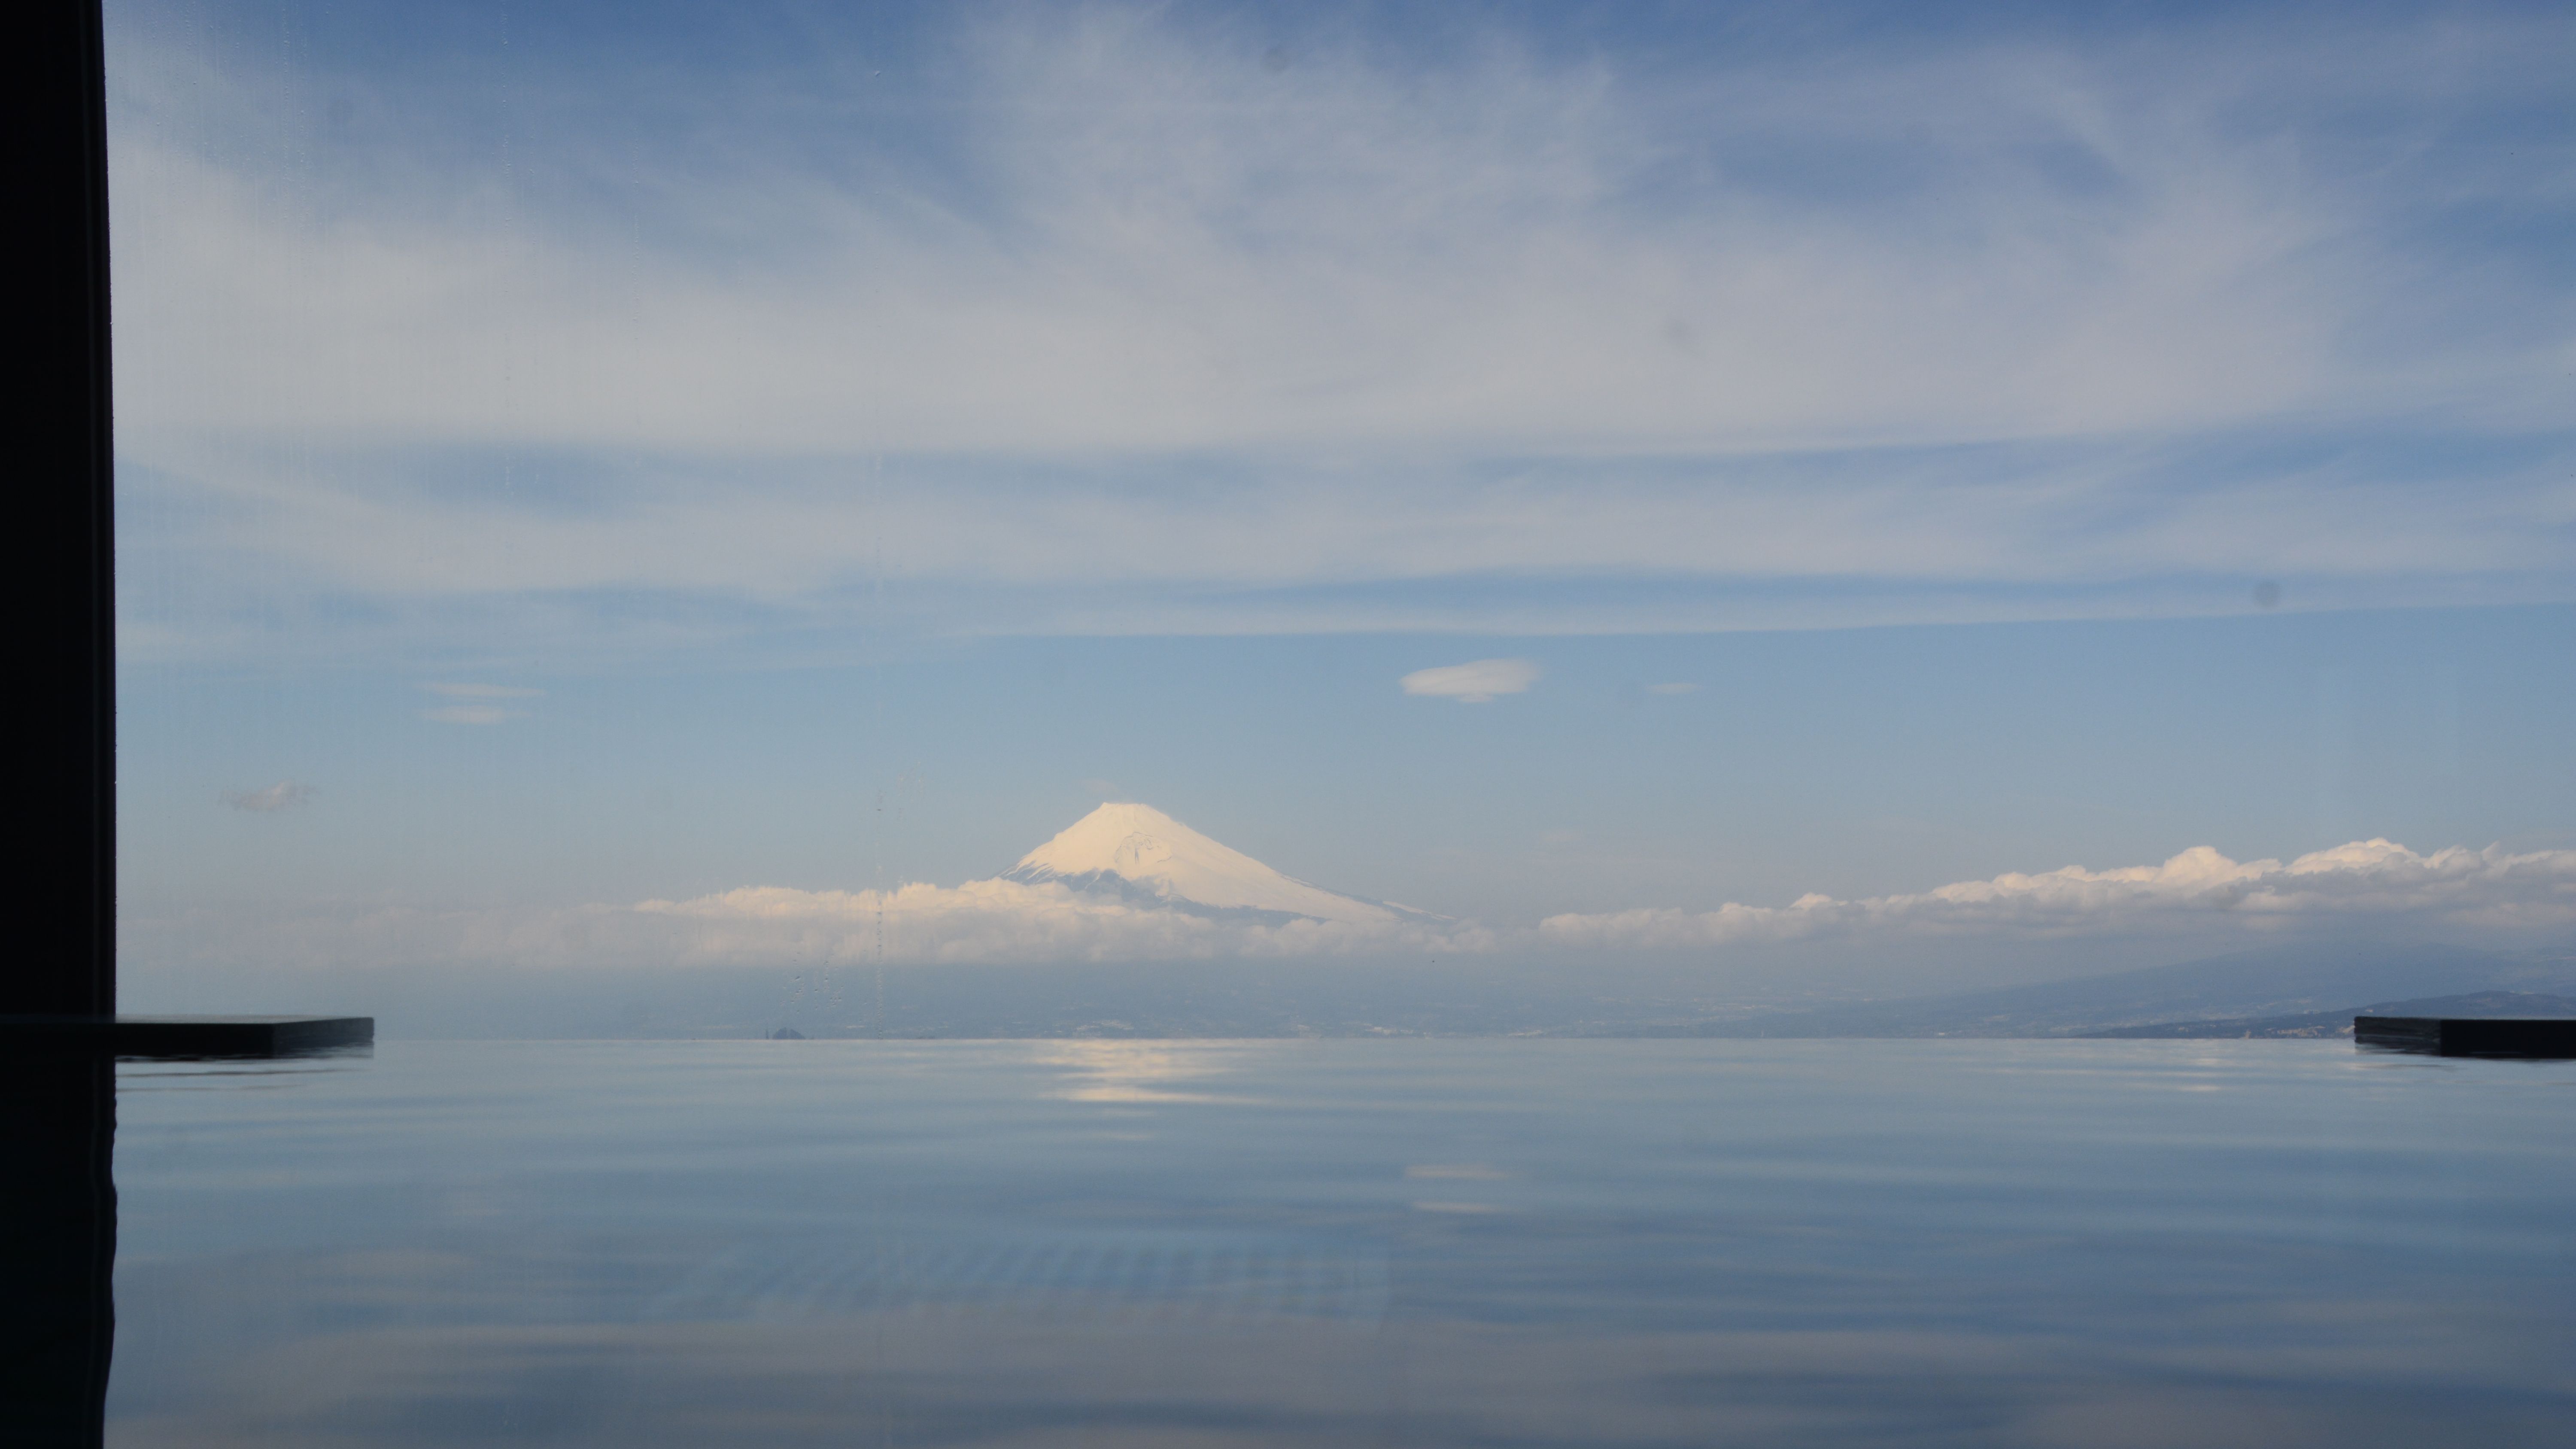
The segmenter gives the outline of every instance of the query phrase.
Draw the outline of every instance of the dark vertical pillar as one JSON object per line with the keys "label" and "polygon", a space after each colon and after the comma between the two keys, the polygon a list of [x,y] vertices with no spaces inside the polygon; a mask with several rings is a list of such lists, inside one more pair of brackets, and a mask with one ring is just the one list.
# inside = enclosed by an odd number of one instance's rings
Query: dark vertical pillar
{"label": "dark vertical pillar", "polygon": [[0,1061],[0,1275],[0,1426],[0,1442],[32,1449],[94,1449],[102,1442],[104,1407],[114,1336],[112,1277],[116,1229],[116,1202],[112,1171],[114,1066],[106,1057]]}
{"label": "dark vertical pillar", "polygon": [[[5,577],[24,670],[15,722],[29,744],[19,824],[27,937],[0,962],[0,1013],[114,1014],[114,960],[112,480],[104,73],[100,0],[29,0],[0,49],[0,98],[12,163],[10,240],[18,259],[5,290],[10,342],[21,369],[13,432]],[[0,1060],[0,1418],[9,1444],[99,1445],[113,1329],[111,1285],[115,1232],[112,1063],[92,1060]]]}
{"label": "dark vertical pillar", "polygon": [[98,0],[32,0],[0,51],[13,160],[10,240],[18,257],[7,289],[12,349],[23,371],[12,446],[10,555],[0,573],[15,596],[10,616],[27,648],[15,723],[28,741],[22,898],[32,905],[29,941],[0,970],[0,1013],[114,1014],[114,768],[112,459],[105,111],[101,9]]}

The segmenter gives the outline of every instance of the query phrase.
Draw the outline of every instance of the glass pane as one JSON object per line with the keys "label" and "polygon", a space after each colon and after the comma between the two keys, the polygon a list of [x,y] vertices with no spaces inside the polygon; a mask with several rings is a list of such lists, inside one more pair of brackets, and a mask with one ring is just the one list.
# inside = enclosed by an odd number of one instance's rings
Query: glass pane
{"label": "glass pane", "polygon": [[128,1068],[118,1421],[131,1442],[794,1439],[1242,1442],[1909,1438],[2105,1443],[2143,1422],[2195,1439],[2393,1434],[2472,1417],[2499,1443],[2567,1417],[2562,1067],[2357,1056],[2352,1018],[2576,1016],[2576,510],[2571,509],[2570,23],[2552,8],[1463,6],[161,3],[109,5],[120,503],[122,1001],[130,1012],[349,1012],[377,1019],[378,1055],[270,1068]]}

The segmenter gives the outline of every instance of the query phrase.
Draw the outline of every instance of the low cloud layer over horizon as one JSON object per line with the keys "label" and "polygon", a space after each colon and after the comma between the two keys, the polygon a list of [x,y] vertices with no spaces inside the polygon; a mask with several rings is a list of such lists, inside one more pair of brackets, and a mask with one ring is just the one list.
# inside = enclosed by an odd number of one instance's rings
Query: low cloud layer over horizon
{"label": "low cloud layer over horizon", "polygon": [[127,920],[128,950],[156,967],[165,955],[202,962],[324,968],[350,963],[614,970],[623,967],[841,967],[1354,957],[1588,958],[1609,954],[1696,957],[1722,972],[1731,950],[1807,942],[1881,949],[1923,939],[2063,942],[2144,937],[2212,951],[2361,926],[2392,936],[2451,937],[2522,947],[2576,938],[2576,851],[2450,848],[2425,854],[2376,838],[2295,858],[2238,862],[2203,846],[2156,865],[2090,871],[2080,866],[1954,883],[1917,893],[1842,901],[1815,893],[1782,908],[1730,903],[1712,911],[1649,909],[1551,915],[1535,923],[1259,921],[1149,904],[1116,895],[995,879],[945,886],[917,883],[882,892],[752,886],[695,898],[549,910],[373,908],[218,925],[212,917]]}

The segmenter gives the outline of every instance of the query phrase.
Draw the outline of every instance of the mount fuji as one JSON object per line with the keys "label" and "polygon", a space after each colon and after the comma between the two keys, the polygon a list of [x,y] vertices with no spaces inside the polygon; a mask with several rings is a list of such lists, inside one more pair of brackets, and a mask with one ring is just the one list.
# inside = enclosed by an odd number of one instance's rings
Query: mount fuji
{"label": "mount fuji", "polygon": [[1032,885],[1058,883],[1078,892],[1114,894],[1137,902],[1208,914],[1298,917],[1354,924],[1387,924],[1444,919],[1419,910],[1340,894],[1288,876],[1198,832],[1145,804],[1105,803],[1022,859],[1001,878]]}

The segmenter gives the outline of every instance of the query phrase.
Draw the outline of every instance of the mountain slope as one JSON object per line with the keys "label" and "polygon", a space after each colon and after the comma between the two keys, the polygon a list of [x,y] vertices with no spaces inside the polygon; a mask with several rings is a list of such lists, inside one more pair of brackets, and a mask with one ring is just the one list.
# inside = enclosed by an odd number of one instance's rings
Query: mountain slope
{"label": "mountain slope", "polygon": [[2083,1034],[2091,1038],[2140,1039],[2303,1038],[2352,1037],[2356,1014],[2461,1018],[2576,1018],[2576,998],[2543,993],[2489,991],[2468,994],[2368,1004],[2331,1011],[2259,1018],[2168,1022]]}
{"label": "mountain slope", "polygon": [[1221,911],[1247,911],[1358,924],[1391,924],[1415,914],[1332,892],[1285,875],[1186,826],[1150,806],[1134,803],[1106,803],[1029,854],[1001,878],[1030,884],[1061,883],[1078,890],[1108,890],[1156,903]]}
{"label": "mountain slope", "polygon": [[2563,990],[2576,983],[2566,964],[2528,961],[2459,948],[2322,943],[2237,953],[2217,958],[2040,984],[1810,1010],[1711,1025],[1704,1035],[1773,1037],[2054,1036],[2152,1024],[2161,1026],[2192,1018],[2242,1020],[2345,1009],[2348,1004],[2505,989]]}

